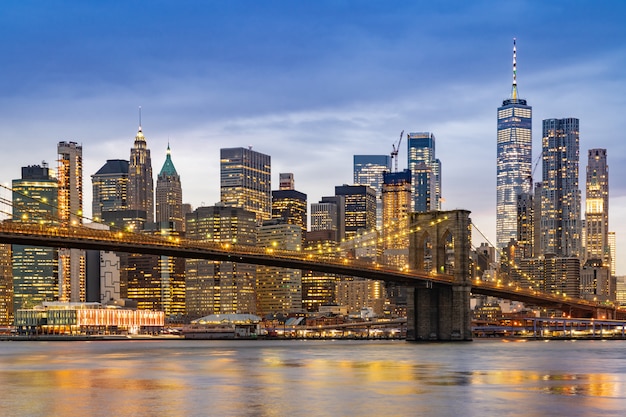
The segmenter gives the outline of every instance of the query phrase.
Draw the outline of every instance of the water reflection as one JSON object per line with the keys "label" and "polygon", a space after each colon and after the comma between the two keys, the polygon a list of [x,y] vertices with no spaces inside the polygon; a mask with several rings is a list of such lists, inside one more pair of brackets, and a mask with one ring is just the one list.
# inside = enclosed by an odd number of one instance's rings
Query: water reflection
{"label": "water reflection", "polygon": [[119,415],[148,416],[257,416],[314,415],[327,416],[350,415],[469,415],[588,415],[600,411],[605,415],[621,415],[626,403],[626,355],[623,343],[541,343],[507,344],[497,342],[462,344],[413,344],[401,342],[348,341],[344,342],[310,341],[207,342],[165,341],[149,342],[126,341],[94,343],[68,342],[45,343],[27,342],[0,344],[0,385],[4,415],[18,416]]}

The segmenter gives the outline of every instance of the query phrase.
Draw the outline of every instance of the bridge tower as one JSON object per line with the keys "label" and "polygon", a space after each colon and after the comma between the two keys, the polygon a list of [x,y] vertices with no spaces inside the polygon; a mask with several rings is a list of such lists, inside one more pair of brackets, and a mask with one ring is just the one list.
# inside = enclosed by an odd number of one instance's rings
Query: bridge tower
{"label": "bridge tower", "polygon": [[412,270],[428,271],[434,274],[447,274],[454,277],[453,286],[427,282],[408,288],[407,305],[407,341],[472,341],[470,301],[471,281],[469,261],[471,240],[471,222],[469,216],[470,212],[465,210],[454,210],[452,211],[434,211],[423,213],[411,213],[409,220],[410,229],[409,264]]}

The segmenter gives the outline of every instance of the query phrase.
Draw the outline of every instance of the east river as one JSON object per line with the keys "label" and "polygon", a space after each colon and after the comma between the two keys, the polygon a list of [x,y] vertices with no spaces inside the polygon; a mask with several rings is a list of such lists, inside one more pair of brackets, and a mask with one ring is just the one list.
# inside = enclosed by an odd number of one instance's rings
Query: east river
{"label": "east river", "polygon": [[402,341],[313,341],[307,340],[233,341],[148,340],[144,341],[0,342],[0,416],[22,416],[363,416],[624,416],[626,412],[626,341],[549,341],[507,342],[496,340],[441,344],[437,343],[415,344]]}

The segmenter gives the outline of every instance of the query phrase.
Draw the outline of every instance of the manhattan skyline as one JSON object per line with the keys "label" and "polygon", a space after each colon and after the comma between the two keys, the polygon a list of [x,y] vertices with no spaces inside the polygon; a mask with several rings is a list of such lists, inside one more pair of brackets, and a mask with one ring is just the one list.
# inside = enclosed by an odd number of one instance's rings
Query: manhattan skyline
{"label": "manhattan skyline", "polygon": [[[0,139],[4,145],[5,163],[0,169],[0,182],[9,183],[20,176],[20,167],[45,162],[56,168],[55,143],[72,140],[83,146],[85,208],[92,206],[90,177],[110,159],[127,159],[138,127],[137,107],[143,107],[142,126],[155,168],[164,164],[168,141],[182,183],[183,201],[196,207],[219,202],[219,149],[248,146],[272,157],[272,189],[278,189],[278,173],[293,171],[299,190],[307,194],[309,205],[332,193],[335,186],[352,183],[352,158],[361,153],[389,155],[400,131],[431,131],[437,138],[437,157],[442,160],[443,209],[471,209],[473,222],[495,245],[496,167],[496,109],[511,91],[511,40],[517,37],[519,94],[533,105],[533,162],[541,150],[541,124],[543,119],[575,117],[580,120],[580,154],[585,155],[589,149],[606,147],[610,174],[610,230],[617,232],[617,275],[625,274],[626,225],[626,151],[620,124],[626,105],[626,76],[622,69],[626,60],[626,31],[619,17],[625,6],[620,3],[522,2],[507,5],[490,2],[396,5],[373,2],[325,2],[309,4],[237,2],[228,5],[216,2],[107,2],[106,6],[92,1],[57,7],[39,1],[5,2],[0,7],[0,51],[5,58],[0,79]],[[399,152],[399,170],[406,168],[406,141]],[[475,245],[484,239],[474,234]]]}

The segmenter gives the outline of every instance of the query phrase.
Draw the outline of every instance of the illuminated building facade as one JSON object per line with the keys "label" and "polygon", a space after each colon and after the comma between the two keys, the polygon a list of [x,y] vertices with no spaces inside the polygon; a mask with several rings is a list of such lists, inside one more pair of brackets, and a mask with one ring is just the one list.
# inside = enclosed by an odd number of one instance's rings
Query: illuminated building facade
{"label": "illuminated building facade", "polygon": [[601,259],[593,258],[588,260],[582,268],[580,276],[580,297],[593,301],[606,302],[611,302],[616,300],[616,277],[612,276],[608,265],[604,265]]}
{"label": "illuminated building facade", "polygon": [[[23,308],[30,308],[47,301],[57,301],[59,296],[58,267],[57,249],[46,247],[38,247],[19,245],[12,245],[13,300],[13,311]],[[58,194],[58,180],[50,174],[49,169],[44,163],[44,167],[36,165],[22,168],[22,177],[12,181],[12,211],[13,221],[17,222],[36,223],[54,225],[58,224],[57,202]]]}
{"label": "illuminated building facade", "polygon": [[[332,274],[327,274],[315,271],[302,271],[302,305],[303,309],[309,312],[315,312],[319,311],[320,306],[336,304],[336,285],[339,280],[339,276]],[[318,259],[336,260],[340,254],[337,250],[336,232],[333,230],[326,230],[312,231],[307,233],[305,248],[305,252],[311,253]]]}
{"label": "illuminated building facade", "polygon": [[543,173],[541,203],[541,250],[543,254],[552,254],[565,257],[581,257],[581,193],[579,187],[579,120],[573,117],[565,119],[549,119],[543,120],[543,136],[542,143]]}
{"label": "illuminated building facade", "polygon": [[[248,264],[229,262],[187,259],[185,268],[186,302],[187,315],[191,318],[199,318],[210,314],[253,313],[257,310],[254,291],[256,272],[256,266]],[[257,240],[257,221],[256,214],[238,207],[230,207],[220,204],[212,207],[200,207],[186,215],[186,238],[207,242],[221,243],[225,245],[234,244],[248,246],[256,246]]]}
{"label": "illuminated building facade", "polygon": [[95,221],[101,221],[104,212],[108,212],[119,211],[128,209],[129,169],[129,161],[116,159],[114,160],[108,160],[92,177],[92,216]]}
{"label": "illuminated building facade", "polygon": [[534,216],[534,201],[533,194],[523,193],[517,195],[517,237],[516,235],[517,246],[519,249],[516,261],[523,258],[529,258],[534,256],[535,217]]}
{"label": "illuminated building facade", "polygon": [[220,152],[220,168],[221,172],[220,183],[220,194],[221,202],[228,206],[239,207],[255,213],[259,226],[264,220],[269,220],[272,216],[271,189],[271,157],[248,148],[222,148]]}
{"label": "illuminated building facade", "polygon": [[601,260],[603,265],[610,267],[612,261],[609,243],[609,181],[606,149],[590,149],[588,152],[588,159],[586,175],[586,210],[585,217],[586,229],[585,260]]}
{"label": "illuminated building facade", "polygon": [[408,167],[412,175],[411,183],[412,187],[412,211],[417,212],[425,212],[435,210],[441,210],[442,195],[441,174],[441,161],[435,157],[435,135],[429,132],[413,132],[408,134]]}
{"label": "illuminated building facade", "polygon": [[345,280],[337,283],[337,303],[348,308],[349,313],[358,312],[367,307],[371,307],[375,313],[379,315],[383,314],[385,302],[385,289],[383,281],[357,279],[359,280]]}
{"label": "illuminated building facade", "polygon": [[357,236],[357,234],[367,232],[376,229],[376,193],[374,189],[368,186],[362,185],[344,185],[335,187],[335,195],[344,197],[344,211],[345,239],[351,239]]}
{"label": "illuminated building facade", "polygon": [[[82,147],[74,142],[58,142],[58,212],[61,225],[79,225],[83,223],[83,196]],[[59,287],[59,301],[66,302],[86,302],[86,255],[84,250],[76,249],[60,248],[58,252]]]}
{"label": "illuminated building facade", "polygon": [[353,160],[353,180],[355,185],[368,185],[376,191],[377,217],[376,223],[379,230],[383,227],[382,200],[383,173],[391,171],[391,159],[390,155],[354,155]]}
{"label": "illuminated building facade", "polygon": [[105,307],[97,303],[79,303],[47,302],[35,309],[21,309],[16,311],[15,323],[18,334],[23,335],[94,335],[117,334],[158,334],[164,328],[164,313],[160,311],[135,310],[110,307]]}
{"label": "illuminated building facade", "polygon": [[408,263],[409,236],[408,215],[411,209],[411,170],[405,170],[401,172],[389,172],[384,174],[382,191],[383,213],[384,220],[382,229],[383,239],[383,262],[387,265],[394,266],[400,268],[405,267]]}
{"label": "illuminated building facade", "polygon": [[580,275],[581,271],[579,258],[573,257],[560,257],[552,255],[546,255],[526,259],[522,259],[517,267],[511,270],[511,276],[513,280],[519,283],[522,287],[559,295],[565,294],[570,297],[580,297]]}
{"label": "illuminated building facade", "polygon": [[[263,315],[280,313],[285,314],[302,312],[302,274],[300,270],[260,265],[257,266],[256,283],[257,313]],[[302,240],[302,230],[298,225],[285,223],[278,219],[267,221],[258,229],[258,246],[269,252],[276,250],[284,250],[297,251],[301,250]]]}
{"label": "illuminated building facade", "polygon": [[179,232],[184,231],[184,225],[181,181],[172,161],[170,148],[168,144],[166,159],[162,168],[158,175],[155,194],[156,200],[156,222],[162,224],[172,224],[173,230]]}
{"label": "illuminated building facade", "polygon": [[0,244],[0,326],[7,326],[13,324],[13,279],[11,263],[11,245],[7,244]]}
{"label": "illuminated building facade", "polygon": [[137,134],[135,138],[134,145],[130,152],[129,171],[128,206],[130,210],[145,212],[146,216],[146,222],[150,223],[154,222],[154,187],[150,151],[147,147],[147,143],[140,124]]}
{"label": "illuminated building facade", "polygon": [[322,198],[319,203],[311,203],[311,222],[310,231],[324,231],[329,230],[334,232],[335,240],[340,241],[345,238],[345,217],[344,213],[345,209],[345,196],[328,196]]}
{"label": "illuminated building facade", "polygon": [[496,219],[496,245],[499,250],[504,249],[509,243],[511,239],[516,239],[517,229],[517,196],[521,194],[530,194],[532,189],[532,107],[527,105],[527,100],[518,98],[516,75],[516,48],[514,40],[513,59],[513,80],[511,97],[503,101],[502,106],[497,109],[497,180],[496,191],[497,196]]}
{"label": "illuminated building facade", "polygon": [[[185,314],[185,259],[161,255],[133,254],[119,253],[122,268],[121,281],[121,288],[122,298],[127,298],[136,302],[138,309],[147,310],[163,311],[167,317],[178,316]],[[177,238],[179,234],[167,228],[161,229],[157,228],[151,230],[146,228],[143,233],[167,237]]]}
{"label": "illuminated building facade", "polygon": [[294,189],[293,174],[284,174],[280,173],[281,185],[281,189],[272,191],[272,219],[279,219],[288,224],[294,224],[300,227],[303,241],[308,227],[307,208],[307,195]]}

